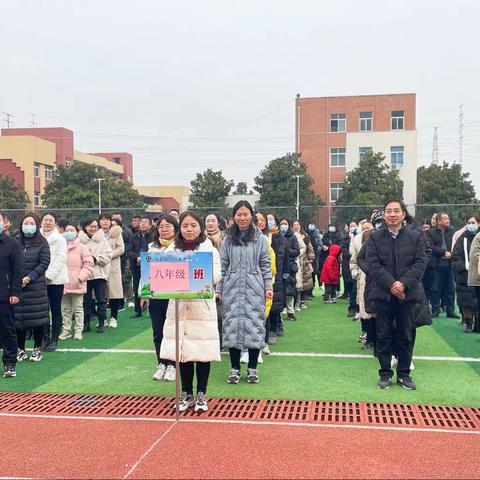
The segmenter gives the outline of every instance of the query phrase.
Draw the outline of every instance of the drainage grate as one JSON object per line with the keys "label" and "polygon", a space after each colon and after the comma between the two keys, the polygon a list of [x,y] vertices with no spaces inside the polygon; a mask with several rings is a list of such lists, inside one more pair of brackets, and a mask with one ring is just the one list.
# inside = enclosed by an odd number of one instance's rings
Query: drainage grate
{"label": "drainage grate", "polygon": [[[435,428],[476,431],[480,431],[480,408],[379,403],[364,403],[332,401],[282,400],[226,399],[209,399],[209,411],[202,417],[217,420],[287,422],[350,425],[373,425],[381,427],[393,426],[415,428]],[[157,418],[175,418],[175,402],[174,398],[136,396],[106,395],[72,395],[64,394],[0,392],[0,413],[86,416],[110,417]],[[181,414],[186,418],[199,418],[192,410]]]}

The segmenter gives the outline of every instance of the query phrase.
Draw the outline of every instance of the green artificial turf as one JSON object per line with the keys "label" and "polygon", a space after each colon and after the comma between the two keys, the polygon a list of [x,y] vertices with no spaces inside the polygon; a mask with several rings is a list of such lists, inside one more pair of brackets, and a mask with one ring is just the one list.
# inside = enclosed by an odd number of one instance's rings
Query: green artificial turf
{"label": "green artificial turf", "polygon": [[[239,385],[227,385],[226,380],[229,368],[228,355],[222,355],[222,362],[213,362],[209,385],[209,395],[215,397],[239,397],[243,398],[370,401],[480,406],[480,364],[472,362],[416,360],[413,376],[418,385],[417,391],[406,391],[395,385],[387,391],[381,391],[376,388],[378,361],[356,341],[361,326],[346,316],[347,303],[341,300],[335,305],[324,305],[318,297],[309,304],[309,308],[298,313],[298,322],[286,321],[286,336],[278,339],[277,344],[271,348],[272,352],[289,352],[361,354],[365,358],[344,358],[268,356],[259,368],[260,381],[259,385],[247,385],[244,379]],[[155,369],[155,359],[149,318],[130,319],[130,311],[121,313],[118,330],[108,329],[104,334],[88,333],[81,342],[70,340],[60,342],[60,348],[95,349],[150,350],[146,353],[106,353],[62,352],[46,353],[43,361],[37,364],[24,362],[18,365],[16,379],[0,379],[0,390],[97,394],[126,394],[174,396],[176,384],[152,381],[151,377]],[[480,357],[480,334],[465,335],[456,320],[440,318],[435,320],[434,326],[418,329],[415,350],[416,356]]]}

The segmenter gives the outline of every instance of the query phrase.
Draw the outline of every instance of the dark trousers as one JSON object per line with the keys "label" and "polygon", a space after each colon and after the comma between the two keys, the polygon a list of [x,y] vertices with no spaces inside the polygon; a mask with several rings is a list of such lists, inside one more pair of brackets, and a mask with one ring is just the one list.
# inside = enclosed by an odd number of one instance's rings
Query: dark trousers
{"label": "dark trousers", "polygon": [[106,297],[107,291],[107,281],[102,279],[87,280],[87,291],[84,297],[84,326],[87,327],[90,323],[92,313],[93,303],[92,294],[95,293],[95,296],[97,308],[97,314],[99,322],[99,325],[104,326],[106,318],[107,301]]}
{"label": "dark trousers", "polygon": [[327,284],[326,282],[325,286],[324,297],[324,301],[329,301],[335,298],[337,284]]}
{"label": "dark trousers", "polygon": [[116,319],[118,318],[119,310],[123,308],[124,308],[124,299],[110,299],[109,302],[111,313],[111,317]]}
{"label": "dark trousers", "polygon": [[141,275],[140,267],[136,265],[132,265],[132,273],[133,283],[134,295],[135,313],[139,314],[143,313],[140,305],[140,299],[138,291]]}
{"label": "dark trousers", "polygon": [[433,268],[429,267],[427,267],[423,277],[422,280],[423,285],[426,297],[430,303],[431,289],[433,278]]}
{"label": "dark trousers", "polygon": [[[412,313],[413,306],[413,302],[400,302],[397,298],[393,297],[389,302],[381,301],[375,301],[376,323],[376,330],[377,336],[376,349],[380,365],[379,375],[385,375],[392,376],[391,361],[392,354],[397,353],[398,357],[397,377],[401,378],[410,375],[410,368],[413,352],[413,339],[414,329]],[[392,352],[395,344],[396,352]]]}
{"label": "dark trousers", "polygon": [[273,312],[271,311],[269,315],[269,321],[270,321],[269,325],[270,329],[269,331],[275,333],[276,335],[277,330],[280,325],[281,321],[281,312],[279,311]]}
{"label": "dark trousers", "polygon": [[[57,341],[61,331],[63,319],[61,306],[64,289],[64,285],[47,285],[47,292],[48,296],[51,315],[51,340]],[[50,325],[47,325],[46,328],[45,337],[50,337],[49,333],[49,329]]]}
{"label": "dark trousers", "polygon": [[437,315],[440,313],[441,299],[445,305],[447,315],[455,313],[455,298],[454,275],[452,269],[449,267],[439,267],[432,270],[432,281],[430,291],[430,299],[432,307],[432,314]]}
{"label": "dark trousers", "polygon": [[358,313],[359,309],[359,305],[357,303],[357,281],[353,282],[352,289],[350,293],[349,304],[349,309],[356,310]]}
{"label": "dark trousers", "polygon": [[367,335],[366,343],[371,346],[375,347],[377,339],[376,328],[376,318],[371,318],[369,319],[365,319],[364,322],[365,327]]}
{"label": "dark trousers", "polygon": [[[34,342],[34,348],[40,348],[42,344],[44,332],[44,325],[40,325],[31,329],[33,334]],[[21,350],[25,350],[26,334],[26,329],[17,329],[16,332],[18,347]]]}
{"label": "dark trousers", "polygon": [[[233,348],[230,348],[229,351],[231,363],[231,368],[239,370],[241,369],[240,362],[241,354],[241,350]],[[252,369],[256,369],[258,364],[258,359],[260,351],[259,349],[248,349],[249,356],[248,367]]]}
{"label": "dark trousers", "polygon": [[344,281],[344,291],[343,295],[346,297],[350,297],[355,282],[351,281],[345,281],[345,278]]}
{"label": "dark trousers", "polygon": [[3,348],[3,352],[2,359],[4,364],[15,364],[17,360],[17,338],[13,316],[9,302],[0,302],[0,344]]}
{"label": "dark trousers", "polygon": [[196,363],[197,389],[197,393],[202,392],[206,393],[207,389],[208,380],[210,371],[210,362],[180,362],[180,371],[182,387],[182,391],[183,391],[189,394],[193,394],[193,381],[195,366]]}
{"label": "dark trousers", "polygon": [[149,301],[149,311],[151,319],[152,328],[153,332],[153,339],[155,347],[157,359],[157,363],[160,364],[161,363],[165,365],[174,365],[175,362],[165,359],[161,359],[160,354],[161,345],[163,338],[163,332],[166,316],[169,300],[157,300],[153,299]]}

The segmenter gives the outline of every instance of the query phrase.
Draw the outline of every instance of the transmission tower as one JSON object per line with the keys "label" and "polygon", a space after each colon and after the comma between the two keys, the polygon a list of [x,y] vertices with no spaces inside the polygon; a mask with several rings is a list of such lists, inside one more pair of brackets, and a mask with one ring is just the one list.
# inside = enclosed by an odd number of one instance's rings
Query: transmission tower
{"label": "transmission tower", "polygon": [[438,138],[437,127],[435,127],[434,130],[433,146],[432,155],[432,164],[438,164],[439,159],[438,150]]}
{"label": "transmission tower", "polygon": [[7,112],[3,112],[5,119],[4,120],[7,128],[11,128],[13,125],[13,120],[11,120],[15,117],[13,115]]}

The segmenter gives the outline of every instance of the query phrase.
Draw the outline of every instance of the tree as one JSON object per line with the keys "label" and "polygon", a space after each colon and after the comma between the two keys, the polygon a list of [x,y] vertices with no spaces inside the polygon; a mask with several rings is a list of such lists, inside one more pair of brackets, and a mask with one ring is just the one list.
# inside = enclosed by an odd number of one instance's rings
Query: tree
{"label": "tree", "polygon": [[115,209],[120,211],[128,209],[142,209],[144,205],[143,197],[134,189],[131,183],[118,178],[106,171],[98,172],[95,166],[77,162],[70,167],[59,165],[53,175],[53,180],[46,186],[42,199],[44,207],[52,209],[63,209],[62,215],[67,216],[72,219],[82,218],[96,214],[98,206],[98,185],[97,178],[103,178],[101,187],[102,209]]}
{"label": "tree", "polygon": [[246,182],[238,182],[236,187],[233,193],[233,195],[247,195],[248,193],[248,187]]}
{"label": "tree", "polygon": [[0,177],[0,209],[24,209],[29,205],[30,201],[27,193],[15,183],[13,177],[7,174],[2,174]]}
{"label": "tree", "polygon": [[297,154],[287,153],[285,156],[271,160],[255,179],[255,184],[254,188],[260,195],[260,199],[257,205],[260,208],[272,210],[276,211],[280,216],[286,216],[290,218],[296,218],[297,186],[297,174],[299,178],[300,221],[307,222],[316,217],[316,208],[324,204],[311,189],[314,182],[312,178],[308,175],[306,165],[300,162]]}
{"label": "tree", "polygon": [[208,169],[201,173],[197,173],[195,178],[191,182],[191,193],[189,199],[192,206],[197,208],[216,207],[225,207],[226,205],[225,201],[234,185],[234,181],[225,179],[222,174],[222,171],[213,171],[212,169]]}
{"label": "tree", "polygon": [[452,221],[460,225],[465,217],[478,214],[478,201],[476,198],[475,190],[469,177],[469,173],[463,173],[460,164],[455,163],[450,165],[445,162],[442,165],[438,164],[432,164],[428,166],[419,167],[417,171],[417,212],[416,216],[421,219],[426,218],[430,218],[432,214],[441,211],[446,211],[449,215]]}
{"label": "tree", "polygon": [[398,170],[392,169],[384,162],[385,158],[381,153],[368,152],[361,158],[358,166],[354,169],[347,173],[343,188],[336,203],[337,209],[337,219],[339,223],[342,223],[363,218],[369,218],[372,208],[382,206],[388,199],[393,198],[401,199],[403,191],[403,181],[399,178],[399,174]]}

